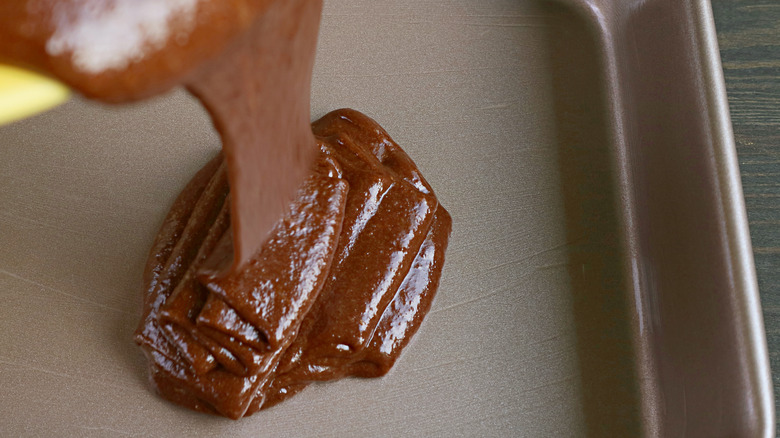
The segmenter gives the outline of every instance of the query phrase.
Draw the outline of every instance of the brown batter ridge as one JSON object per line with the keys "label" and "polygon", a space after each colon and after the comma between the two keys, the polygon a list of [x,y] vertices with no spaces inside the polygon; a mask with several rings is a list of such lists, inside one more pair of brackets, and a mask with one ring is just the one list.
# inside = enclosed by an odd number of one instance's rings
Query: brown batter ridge
{"label": "brown batter ridge", "polygon": [[452,220],[412,161],[376,122],[355,110],[336,110],[310,125],[310,85],[323,0],[180,0],[162,3],[155,0],[88,2],[81,0],[8,0],[0,3],[0,60],[48,73],[89,97],[109,102],[126,102],[154,95],[181,83],[203,103],[222,139],[223,152],[197,173],[172,206],[153,245],[144,274],[144,308],[135,339],[149,359],[151,382],[164,398],[195,410],[237,419],[280,402],[313,383],[350,376],[375,377],[386,374],[421,324],[437,290]]}
{"label": "brown batter ridge", "polygon": [[412,161],[373,120],[354,110],[337,110],[312,124],[320,149],[316,167],[265,244],[242,269],[221,278],[203,274],[201,268],[216,247],[231,239],[229,209],[230,195],[221,155],[205,166],[179,196],[163,224],[148,261],[144,279],[146,293],[143,319],[135,337],[149,358],[153,383],[163,397],[193,409],[238,418],[278,403],[315,381],[333,380],[347,376],[374,377],[385,375],[417,329],[430,306],[437,288],[452,220]]}

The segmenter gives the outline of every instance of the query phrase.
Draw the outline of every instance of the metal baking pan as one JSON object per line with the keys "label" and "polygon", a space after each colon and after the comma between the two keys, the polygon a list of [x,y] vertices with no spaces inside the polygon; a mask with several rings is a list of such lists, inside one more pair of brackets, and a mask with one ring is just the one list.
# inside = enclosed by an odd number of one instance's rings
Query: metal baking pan
{"label": "metal baking pan", "polygon": [[169,205],[191,175],[219,148],[204,111],[182,91],[136,105],[112,108],[76,99],[53,111],[0,129],[0,433],[4,436],[509,436],[772,436],[774,429],[773,395],[746,218],[710,6],[706,0],[418,1],[327,1],[313,89],[313,118],[338,107],[354,107],[377,119],[414,158],[455,220],[439,295],[423,327],[391,373],[382,379],[353,379],[312,387],[286,403],[238,422],[193,413],[163,401],[148,389],[143,358],[130,339],[140,313],[140,279],[146,252]]}

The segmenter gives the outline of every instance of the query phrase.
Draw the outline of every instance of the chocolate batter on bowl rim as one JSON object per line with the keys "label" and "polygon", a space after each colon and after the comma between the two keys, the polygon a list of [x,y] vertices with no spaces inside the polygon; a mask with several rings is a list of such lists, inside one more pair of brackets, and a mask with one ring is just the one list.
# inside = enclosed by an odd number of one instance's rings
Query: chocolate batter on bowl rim
{"label": "chocolate batter on bowl rim", "polygon": [[[107,2],[97,5],[76,0],[56,2],[21,0],[1,5],[0,58],[50,73],[90,97],[115,103],[145,97],[182,83],[201,100],[210,113],[223,142],[223,152],[204,167],[180,194],[163,224],[151,252],[144,277],[144,315],[135,336],[149,359],[151,380],[161,396],[192,409],[237,418],[278,403],[311,383],[349,376],[374,377],[386,374],[419,326],[436,292],[452,221],[412,161],[375,121],[353,110],[338,110],[309,125],[309,90],[322,1],[297,0],[212,2],[182,1],[166,3],[155,16],[150,1],[138,2],[130,17],[117,15],[125,2]],[[170,37],[162,42],[149,39],[148,28],[138,25],[141,55],[130,51],[127,59],[100,56],[99,43],[83,36],[86,29],[106,30],[126,22],[160,19]]]}

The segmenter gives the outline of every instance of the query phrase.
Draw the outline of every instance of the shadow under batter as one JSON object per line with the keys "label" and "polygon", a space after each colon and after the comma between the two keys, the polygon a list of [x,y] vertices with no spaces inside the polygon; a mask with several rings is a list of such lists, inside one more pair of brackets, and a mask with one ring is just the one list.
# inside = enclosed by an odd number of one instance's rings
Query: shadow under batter
{"label": "shadow under batter", "polygon": [[198,172],[175,201],[159,232],[148,259],[144,279],[144,313],[135,338],[149,359],[151,380],[161,396],[189,408],[236,419],[281,402],[316,381],[335,380],[346,376],[379,377],[388,372],[428,311],[438,286],[452,220],[412,161],[375,121],[356,111],[347,109],[332,112],[311,125],[320,150],[314,169],[259,251],[240,269],[221,275],[208,267],[221,265],[233,252],[230,213],[230,195],[226,165],[221,153]]}

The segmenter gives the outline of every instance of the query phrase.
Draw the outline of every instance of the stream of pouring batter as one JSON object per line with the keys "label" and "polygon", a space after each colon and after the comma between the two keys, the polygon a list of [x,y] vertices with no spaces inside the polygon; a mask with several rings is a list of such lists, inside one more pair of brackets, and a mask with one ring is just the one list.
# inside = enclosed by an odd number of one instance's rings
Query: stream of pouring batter
{"label": "stream of pouring batter", "polygon": [[187,83],[189,88],[204,104],[211,114],[216,128],[222,137],[232,191],[231,208],[233,238],[223,240],[203,269],[215,276],[237,268],[254,254],[267,237],[268,232],[286,209],[301,183],[309,173],[318,149],[310,125],[310,87],[322,4],[321,0],[276,1],[248,35],[214,62],[202,69]]}
{"label": "stream of pouring batter", "polygon": [[21,65],[56,77],[88,97],[109,102],[126,102],[158,94],[182,83],[202,101],[222,139],[232,191],[232,239],[225,239],[203,270],[212,276],[218,276],[237,269],[259,248],[309,172],[318,150],[310,125],[310,86],[323,0],[227,0],[223,1],[181,0],[162,2],[155,0],[124,1],[120,0],[5,0],[0,5],[0,61]]}

